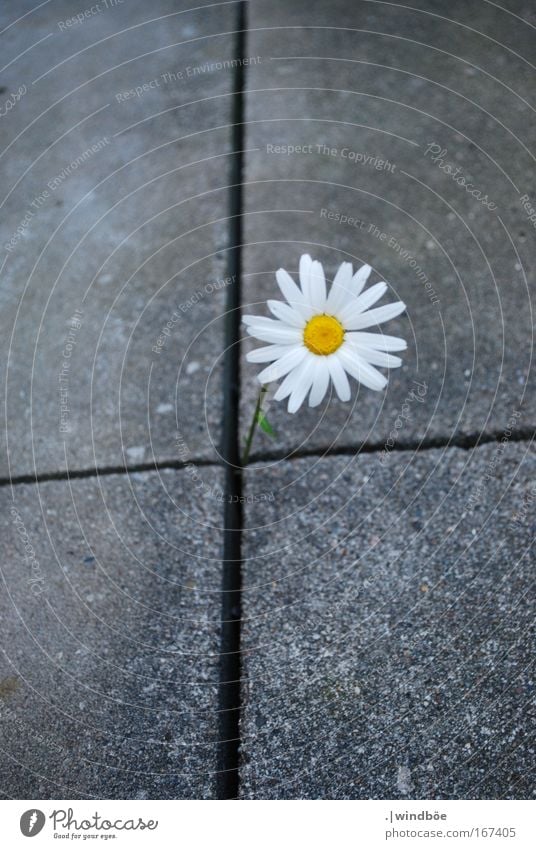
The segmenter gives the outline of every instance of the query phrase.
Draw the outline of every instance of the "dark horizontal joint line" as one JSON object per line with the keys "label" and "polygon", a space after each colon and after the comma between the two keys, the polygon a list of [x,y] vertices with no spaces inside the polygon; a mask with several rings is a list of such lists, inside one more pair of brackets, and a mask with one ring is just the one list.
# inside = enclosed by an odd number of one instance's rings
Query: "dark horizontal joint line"
{"label": "dark horizontal joint line", "polygon": [[[227,465],[220,460],[193,457],[187,461],[168,459],[156,460],[133,465],[113,465],[98,467],[76,468],[59,471],[47,471],[0,477],[0,487],[27,484],[125,474],[131,474],[164,470],[184,470],[190,466],[209,467],[216,468]],[[457,448],[469,450],[488,444],[498,443],[505,437],[504,430],[489,433],[455,434],[451,437],[433,437],[421,440],[401,440],[389,449],[389,453],[417,452],[443,448]],[[324,450],[320,447],[308,449],[300,449],[286,453],[279,451],[267,451],[254,453],[250,462],[258,462],[280,460],[292,460],[311,457],[354,456],[360,454],[380,453],[385,447],[385,442],[365,442],[357,449],[351,446],[330,447]],[[525,442],[530,444],[536,436],[536,428],[524,427],[512,432],[506,441],[518,443]],[[240,528],[234,528],[234,533],[240,533]],[[234,497],[239,497],[237,493],[233,493]],[[240,562],[240,556],[235,561]]]}
{"label": "dark horizontal joint line", "polygon": [[160,461],[156,460],[133,465],[112,465],[100,467],[96,466],[85,468],[76,468],[53,472],[49,471],[29,473],[18,475],[0,477],[0,486],[14,486],[22,484],[33,484],[51,481],[64,481],[104,476],[150,472],[168,469],[174,469],[179,470],[187,468],[192,465],[201,466],[216,466],[220,464],[204,459],[185,461],[164,459]]}
{"label": "dark horizontal joint line", "polygon": [[[504,430],[491,433],[456,434],[451,437],[433,437],[425,439],[401,440],[387,450],[389,454],[417,452],[443,448],[457,448],[465,450],[472,450],[487,444],[500,443],[504,436],[507,442],[521,443],[525,442],[529,444],[535,439],[536,430],[532,428],[523,428],[511,433],[510,437],[505,437]],[[380,442],[366,442],[357,448],[350,446],[331,447],[324,450],[320,447],[304,448],[289,452],[285,455],[277,451],[268,451],[253,453],[250,462],[259,462],[283,460],[291,462],[295,460],[310,457],[324,458],[338,456],[357,456],[361,454],[369,454],[380,453],[386,449],[386,441]]]}

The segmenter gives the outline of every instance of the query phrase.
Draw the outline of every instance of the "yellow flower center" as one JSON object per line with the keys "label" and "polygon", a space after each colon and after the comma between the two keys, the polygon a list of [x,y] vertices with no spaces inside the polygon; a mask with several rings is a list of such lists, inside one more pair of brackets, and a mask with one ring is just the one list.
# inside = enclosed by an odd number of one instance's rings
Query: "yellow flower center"
{"label": "yellow flower center", "polygon": [[304,342],[307,348],[313,353],[317,355],[329,355],[335,352],[339,348],[343,341],[344,335],[344,329],[340,322],[334,317],[324,314],[313,316],[307,323],[304,329],[303,336]]}

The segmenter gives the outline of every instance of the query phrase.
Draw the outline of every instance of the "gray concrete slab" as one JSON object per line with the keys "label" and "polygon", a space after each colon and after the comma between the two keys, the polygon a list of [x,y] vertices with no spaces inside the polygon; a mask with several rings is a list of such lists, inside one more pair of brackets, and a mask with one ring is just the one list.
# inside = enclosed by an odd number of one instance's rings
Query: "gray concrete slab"
{"label": "gray concrete slab", "polygon": [[217,496],[222,477],[216,468],[204,467],[195,482],[187,470],[108,476],[2,488],[0,519],[3,540],[1,609],[0,716],[3,740],[0,791],[3,798],[214,798],[217,739],[217,694],[221,596],[221,534]]}
{"label": "gray concrete slab", "polygon": [[[449,2],[448,17],[444,3],[425,3],[422,10],[377,3],[263,3],[252,0],[249,7],[248,52],[267,57],[247,73],[246,143],[250,149],[247,166],[243,309],[268,315],[264,300],[280,297],[274,274],[281,265],[295,275],[300,254],[306,251],[324,262],[330,280],[342,260],[373,265],[371,283],[384,278],[391,286],[384,301],[401,299],[408,304],[407,314],[382,326],[383,331],[407,338],[403,367],[391,373],[384,393],[361,390],[349,405],[332,398],[319,412],[306,407],[295,417],[287,415],[285,403],[273,404],[269,413],[279,437],[275,442],[266,437],[257,442],[257,455],[306,448],[359,447],[363,442],[380,446],[388,437],[416,380],[427,384],[426,402],[414,405],[399,439],[407,442],[501,432],[513,411],[520,409],[519,427],[531,430],[536,416],[532,363],[533,329],[531,298],[534,270],[534,228],[522,199],[534,200],[534,126],[529,105],[534,58],[533,30],[490,4]],[[247,422],[254,404],[258,366],[246,364],[243,370],[243,420]],[[475,196],[455,180],[464,177]]]}
{"label": "gray concrete slab", "polygon": [[255,465],[247,472],[243,631],[245,707],[242,724],[242,794],[244,798],[531,798],[534,790],[530,767],[535,755],[529,730],[533,722],[532,677],[534,602],[531,546],[534,538],[535,452],[528,445],[496,443],[471,451],[456,449],[394,453],[382,461],[378,454]]}
{"label": "gray concrete slab", "polygon": [[0,106],[15,92],[23,92],[2,119],[4,174],[0,236],[2,365],[6,394],[8,466],[3,456],[0,475],[144,463],[156,458],[215,457],[220,436],[222,324],[225,303],[230,120],[235,9],[231,3],[209,8],[164,0],[149,4],[137,0],[122,4],[92,4],[100,10],[72,23],[79,10],[68,2],[53,2],[31,12],[32,4],[4,3],[2,25],[29,13],[9,29],[9,45],[3,53]]}

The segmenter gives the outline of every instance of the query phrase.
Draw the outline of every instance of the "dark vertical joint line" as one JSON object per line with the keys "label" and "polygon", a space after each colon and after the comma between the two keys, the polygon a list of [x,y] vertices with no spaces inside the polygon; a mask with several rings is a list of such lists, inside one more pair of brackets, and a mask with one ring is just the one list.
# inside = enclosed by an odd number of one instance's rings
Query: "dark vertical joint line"
{"label": "dark vertical joint line", "polygon": [[[237,799],[239,786],[240,713],[240,671],[241,581],[242,477],[240,463],[239,424],[240,328],[240,295],[242,228],[242,204],[244,89],[244,65],[240,61],[234,70],[232,108],[232,146],[229,212],[228,274],[233,281],[227,290],[225,335],[224,382],[224,413],[222,454],[225,464],[225,486],[220,669],[218,709],[218,748],[216,794],[218,799]],[[245,2],[240,2],[237,9],[236,59],[245,59],[246,29]]]}

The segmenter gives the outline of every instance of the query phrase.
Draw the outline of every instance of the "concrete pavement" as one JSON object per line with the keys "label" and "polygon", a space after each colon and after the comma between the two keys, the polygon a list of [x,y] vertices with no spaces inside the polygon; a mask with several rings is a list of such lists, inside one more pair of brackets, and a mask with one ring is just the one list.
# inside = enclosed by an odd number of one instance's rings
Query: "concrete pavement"
{"label": "concrete pavement", "polygon": [[[240,798],[530,798],[534,790],[530,741],[534,597],[530,569],[534,524],[534,396],[532,298],[534,271],[534,11],[528,2],[386,3],[248,1],[243,50],[238,3],[101,2],[82,8],[64,0],[36,4],[12,0],[1,9],[0,123],[4,171],[0,224],[0,334],[3,416],[0,482],[2,540],[0,719],[4,739],[0,791],[3,798],[215,798],[218,790],[221,679],[227,664],[221,648],[223,551],[242,534],[241,678],[237,750]],[[241,360],[241,374],[222,377],[226,346],[253,344],[230,336],[225,310],[230,286],[240,287],[241,309],[266,314],[265,299],[277,296],[274,272],[282,265],[294,274],[304,250],[322,260],[330,278],[341,261],[367,262],[409,309],[385,329],[408,339],[403,368],[393,372],[383,394],[357,388],[350,405],[330,398],[321,409],[289,416],[283,403],[267,411],[278,437],[257,434],[252,464],[243,474],[241,529],[224,528],[226,474],[221,446],[234,381],[240,383],[240,416],[245,432],[255,403],[257,369]],[[232,152],[238,138],[243,164],[242,279],[230,278]]]}

